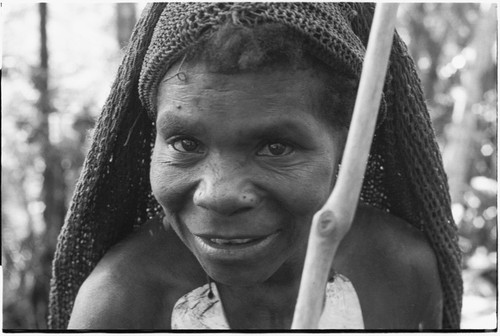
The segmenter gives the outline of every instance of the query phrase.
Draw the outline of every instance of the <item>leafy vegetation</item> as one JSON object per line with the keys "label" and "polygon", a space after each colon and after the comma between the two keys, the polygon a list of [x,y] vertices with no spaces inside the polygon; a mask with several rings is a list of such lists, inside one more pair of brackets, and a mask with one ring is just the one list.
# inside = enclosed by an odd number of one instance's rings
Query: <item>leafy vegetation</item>
{"label": "leafy vegetation", "polygon": [[[121,48],[141,7],[133,4],[57,3],[46,5],[46,35],[42,34],[43,4],[9,3],[2,6],[3,21],[2,110],[2,244],[4,329],[46,329],[47,300],[52,258],[57,237],[88,147],[89,135],[106,97],[122,54]],[[400,6],[398,29],[418,65],[449,180],[454,214],[460,232],[460,244],[464,254],[464,268],[465,294],[462,326],[466,328],[493,328],[496,322],[497,171],[496,8],[491,4],[469,3],[408,3]]]}

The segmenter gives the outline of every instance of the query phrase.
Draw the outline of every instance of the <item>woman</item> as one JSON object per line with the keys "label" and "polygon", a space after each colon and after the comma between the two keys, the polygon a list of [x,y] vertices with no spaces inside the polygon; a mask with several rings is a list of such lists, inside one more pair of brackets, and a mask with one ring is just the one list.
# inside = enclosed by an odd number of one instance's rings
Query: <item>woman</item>
{"label": "woman", "polygon": [[[238,4],[166,3],[149,6],[138,23],[116,81],[102,115],[59,244],[54,266],[50,326],[83,329],[157,329],[180,328],[289,329],[301,276],[310,221],[332,190],[348,127],[373,11],[372,5],[339,3],[305,4]],[[443,169],[414,67],[401,40],[396,36],[379,120],[360,202],[352,228],[342,242],[331,268],[332,276],[325,293],[325,307],[319,326],[330,329],[421,329],[458,328],[461,300],[460,258]]]}

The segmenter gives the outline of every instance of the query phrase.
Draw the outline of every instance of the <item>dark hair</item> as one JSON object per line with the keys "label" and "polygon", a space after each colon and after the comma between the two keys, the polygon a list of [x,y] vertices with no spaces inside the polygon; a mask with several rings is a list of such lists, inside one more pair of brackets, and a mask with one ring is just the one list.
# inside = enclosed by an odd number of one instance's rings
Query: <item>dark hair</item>
{"label": "dark hair", "polygon": [[315,69],[324,83],[324,91],[315,93],[320,98],[317,105],[313,107],[313,111],[317,111],[320,117],[335,128],[348,128],[354,105],[357,83],[354,77],[349,77],[344,73],[335,73],[333,69],[309,53],[308,40],[295,31],[281,24],[273,23],[265,23],[249,27],[227,22],[214,31],[207,34],[186,51],[186,62],[202,62],[206,64],[209,71],[221,73],[231,73],[253,71],[261,69],[274,69],[285,68],[294,70],[311,68]]}

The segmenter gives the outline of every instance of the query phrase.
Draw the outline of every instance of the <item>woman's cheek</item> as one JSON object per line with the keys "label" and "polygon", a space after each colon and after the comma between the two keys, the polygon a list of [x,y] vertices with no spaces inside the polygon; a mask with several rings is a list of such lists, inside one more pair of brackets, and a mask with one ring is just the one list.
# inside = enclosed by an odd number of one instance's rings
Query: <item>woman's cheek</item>
{"label": "woman's cheek", "polygon": [[319,210],[323,206],[327,199],[330,193],[329,184],[329,176],[323,176],[326,178],[324,180],[314,177],[310,179],[304,179],[296,186],[298,191],[296,191],[297,199],[295,200],[297,209],[302,209],[303,212],[311,213],[313,214]]}
{"label": "woman's cheek", "polygon": [[298,165],[293,168],[274,172],[269,177],[266,183],[270,191],[279,202],[285,205],[289,212],[299,216],[307,216],[312,215],[322,207],[329,196],[335,175],[333,161],[325,160],[321,160],[308,161],[307,164]]}
{"label": "woman's cheek", "polygon": [[161,173],[161,169],[159,169],[158,164],[156,164],[153,160],[151,164],[150,175],[150,179],[151,187],[153,194],[158,202],[162,205],[163,205],[163,200],[165,193],[166,184],[164,181],[164,177],[165,175]]}
{"label": "woman's cheek", "polygon": [[181,203],[185,200],[189,192],[192,183],[190,178],[191,174],[182,169],[174,167],[166,161],[164,155],[153,154],[150,172],[150,177],[152,192],[156,199],[165,210],[172,211],[177,211],[181,208]]}

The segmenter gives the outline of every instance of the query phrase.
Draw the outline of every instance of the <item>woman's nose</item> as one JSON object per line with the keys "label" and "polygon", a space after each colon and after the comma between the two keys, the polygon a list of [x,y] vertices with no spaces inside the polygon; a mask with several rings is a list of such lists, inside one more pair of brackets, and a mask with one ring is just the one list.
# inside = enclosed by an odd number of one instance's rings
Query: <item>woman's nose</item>
{"label": "woman's nose", "polygon": [[254,186],[243,176],[234,171],[229,175],[225,175],[223,171],[218,174],[212,174],[201,180],[194,194],[194,204],[203,208],[228,216],[244,212],[252,209],[256,207],[260,204],[262,198],[259,194],[259,190]]}

